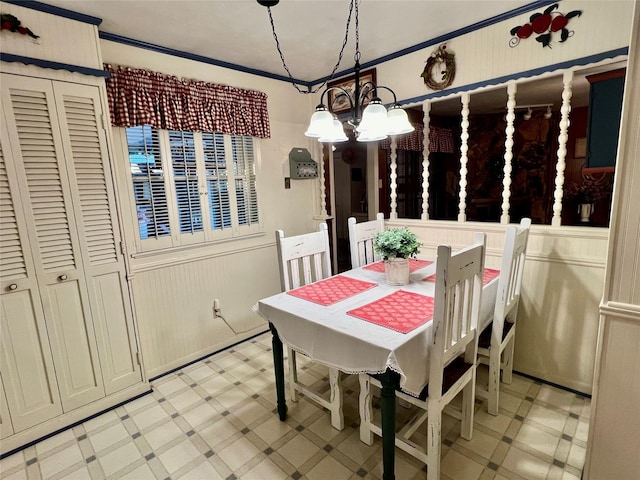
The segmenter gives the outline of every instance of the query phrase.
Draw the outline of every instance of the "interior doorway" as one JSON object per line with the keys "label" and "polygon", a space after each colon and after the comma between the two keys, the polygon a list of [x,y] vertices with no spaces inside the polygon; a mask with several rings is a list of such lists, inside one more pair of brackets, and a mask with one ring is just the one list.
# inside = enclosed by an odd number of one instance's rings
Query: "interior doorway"
{"label": "interior doorway", "polygon": [[367,221],[369,217],[369,197],[367,189],[368,184],[367,180],[371,173],[367,166],[367,144],[351,140],[347,142],[336,144],[333,153],[334,185],[333,184],[335,207],[335,218],[337,245],[337,263],[339,272],[347,270],[351,267],[347,219],[354,216],[358,222]]}

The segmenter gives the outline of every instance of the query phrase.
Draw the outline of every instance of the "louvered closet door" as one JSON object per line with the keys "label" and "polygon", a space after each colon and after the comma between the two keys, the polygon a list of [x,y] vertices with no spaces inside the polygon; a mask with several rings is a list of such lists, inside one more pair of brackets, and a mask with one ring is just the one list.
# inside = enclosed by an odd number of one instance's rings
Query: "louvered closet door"
{"label": "louvered closet door", "polygon": [[104,397],[104,391],[86,281],[84,274],[77,227],[73,212],[69,181],[51,81],[3,74],[1,89],[11,144],[19,146],[13,148],[13,157],[22,191],[21,199],[25,207],[28,231],[56,372],[56,377],[64,411],[68,411]]}
{"label": "louvered closet door", "polygon": [[0,337],[0,372],[5,389],[4,395],[0,396],[0,401],[11,413],[11,422],[8,422],[6,408],[2,408],[2,437],[9,430],[7,426],[13,425],[13,430],[20,431],[50,419],[62,413],[62,409],[44,317],[33,262],[28,243],[27,231],[15,171],[15,166],[6,128],[6,117],[2,116],[0,128]]}
{"label": "louvered closet door", "polygon": [[0,439],[7,437],[13,434],[14,432],[8,408],[5,394],[1,376],[0,377]]}
{"label": "louvered closet door", "polygon": [[56,82],[54,88],[69,176],[73,184],[71,191],[79,236],[93,319],[96,332],[106,394],[110,394],[141,381],[141,372],[136,356],[136,345],[123,256],[120,250],[120,234],[108,154],[102,118],[103,114],[97,87],[67,84]]}

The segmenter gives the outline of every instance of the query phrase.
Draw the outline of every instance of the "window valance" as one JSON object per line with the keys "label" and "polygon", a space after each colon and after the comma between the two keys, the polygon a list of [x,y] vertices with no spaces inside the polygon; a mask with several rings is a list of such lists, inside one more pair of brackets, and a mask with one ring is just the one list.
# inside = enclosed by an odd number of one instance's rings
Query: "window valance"
{"label": "window valance", "polygon": [[194,80],[186,79],[147,70],[105,64],[103,68],[111,74],[106,80],[106,88],[113,127],[127,127],[150,125],[159,129],[186,131],[220,132],[232,135],[248,135],[261,138],[270,138],[270,128],[267,107],[267,95],[263,92]]}
{"label": "window valance", "polygon": [[[429,152],[455,153],[456,151],[453,133],[450,129],[438,127],[430,127],[429,134]],[[423,125],[416,123],[414,131],[397,139],[397,150],[419,151],[423,151],[423,140],[424,138]],[[385,139],[380,146],[384,149],[390,149],[391,139]]]}

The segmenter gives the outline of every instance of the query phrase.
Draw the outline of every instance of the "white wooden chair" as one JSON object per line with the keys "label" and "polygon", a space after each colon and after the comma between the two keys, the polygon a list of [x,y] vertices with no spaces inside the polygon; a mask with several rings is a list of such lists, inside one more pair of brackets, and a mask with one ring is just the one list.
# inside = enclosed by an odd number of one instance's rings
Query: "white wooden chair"
{"label": "white wooden chair", "polygon": [[490,322],[479,335],[478,362],[489,366],[489,374],[488,385],[477,388],[476,395],[487,400],[488,414],[497,415],[499,408],[499,393],[500,373],[502,369],[502,381],[507,384],[511,384],[512,378],[516,320],[520,296],[528,239],[531,223],[530,218],[523,218],[519,226],[510,226],[506,228],[504,247],[495,306],[491,313],[492,319],[483,319],[482,325]]}
{"label": "white wooden chair", "polygon": [[[485,244],[485,234],[479,232],[474,239],[474,244],[453,254],[450,247],[442,245],[438,247],[432,337],[428,355],[429,369],[429,382],[418,399],[398,390],[397,396],[418,407],[417,414],[396,431],[395,445],[428,465],[428,478],[438,479],[440,475],[441,437],[442,410],[462,391],[461,436],[466,439],[472,439],[475,390],[477,339],[476,333],[480,311]],[[370,386],[381,384],[372,376],[360,374],[360,412],[361,416],[360,435],[362,441],[370,445],[373,440],[372,433],[381,436],[381,427],[372,423]],[[410,439],[426,419],[427,439],[426,450]]]}
{"label": "white wooden chair", "polygon": [[351,268],[357,268],[372,263],[382,258],[373,251],[373,239],[375,234],[384,230],[384,217],[383,213],[378,213],[375,220],[365,222],[357,223],[354,217],[348,218],[348,225],[349,239],[351,258]]}
{"label": "white wooden chair", "polygon": [[[276,230],[276,240],[279,262],[281,285],[283,291],[287,291],[331,276],[331,267],[330,250],[327,223],[320,223],[318,232],[309,233],[295,236],[285,237],[282,230]],[[298,380],[298,374],[296,360],[296,352],[287,346],[289,369],[289,385],[291,400],[297,402],[299,392],[331,412],[331,425],[338,430],[344,429],[343,400],[343,391],[340,379],[340,371],[334,368],[329,368],[330,397],[327,399],[319,393],[312,390],[306,385]]]}

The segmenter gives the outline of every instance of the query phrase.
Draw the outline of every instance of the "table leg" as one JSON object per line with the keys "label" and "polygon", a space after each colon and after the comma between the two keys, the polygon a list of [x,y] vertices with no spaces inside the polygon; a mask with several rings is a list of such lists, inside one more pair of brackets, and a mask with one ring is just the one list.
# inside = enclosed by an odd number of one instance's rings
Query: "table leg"
{"label": "table leg", "polygon": [[395,389],[398,382],[398,375],[390,370],[388,370],[377,378],[379,378],[382,386],[381,395],[381,420],[382,438],[383,460],[383,480],[395,480]]}
{"label": "table leg", "polygon": [[284,374],[283,351],[283,344],[274,325],[269,322],[269,327],[272,333],[272,345],[274,364],[275,380],[276,384],[277,408],[280,420],[283,421],[286,419],[287,409],[285,394]]}

